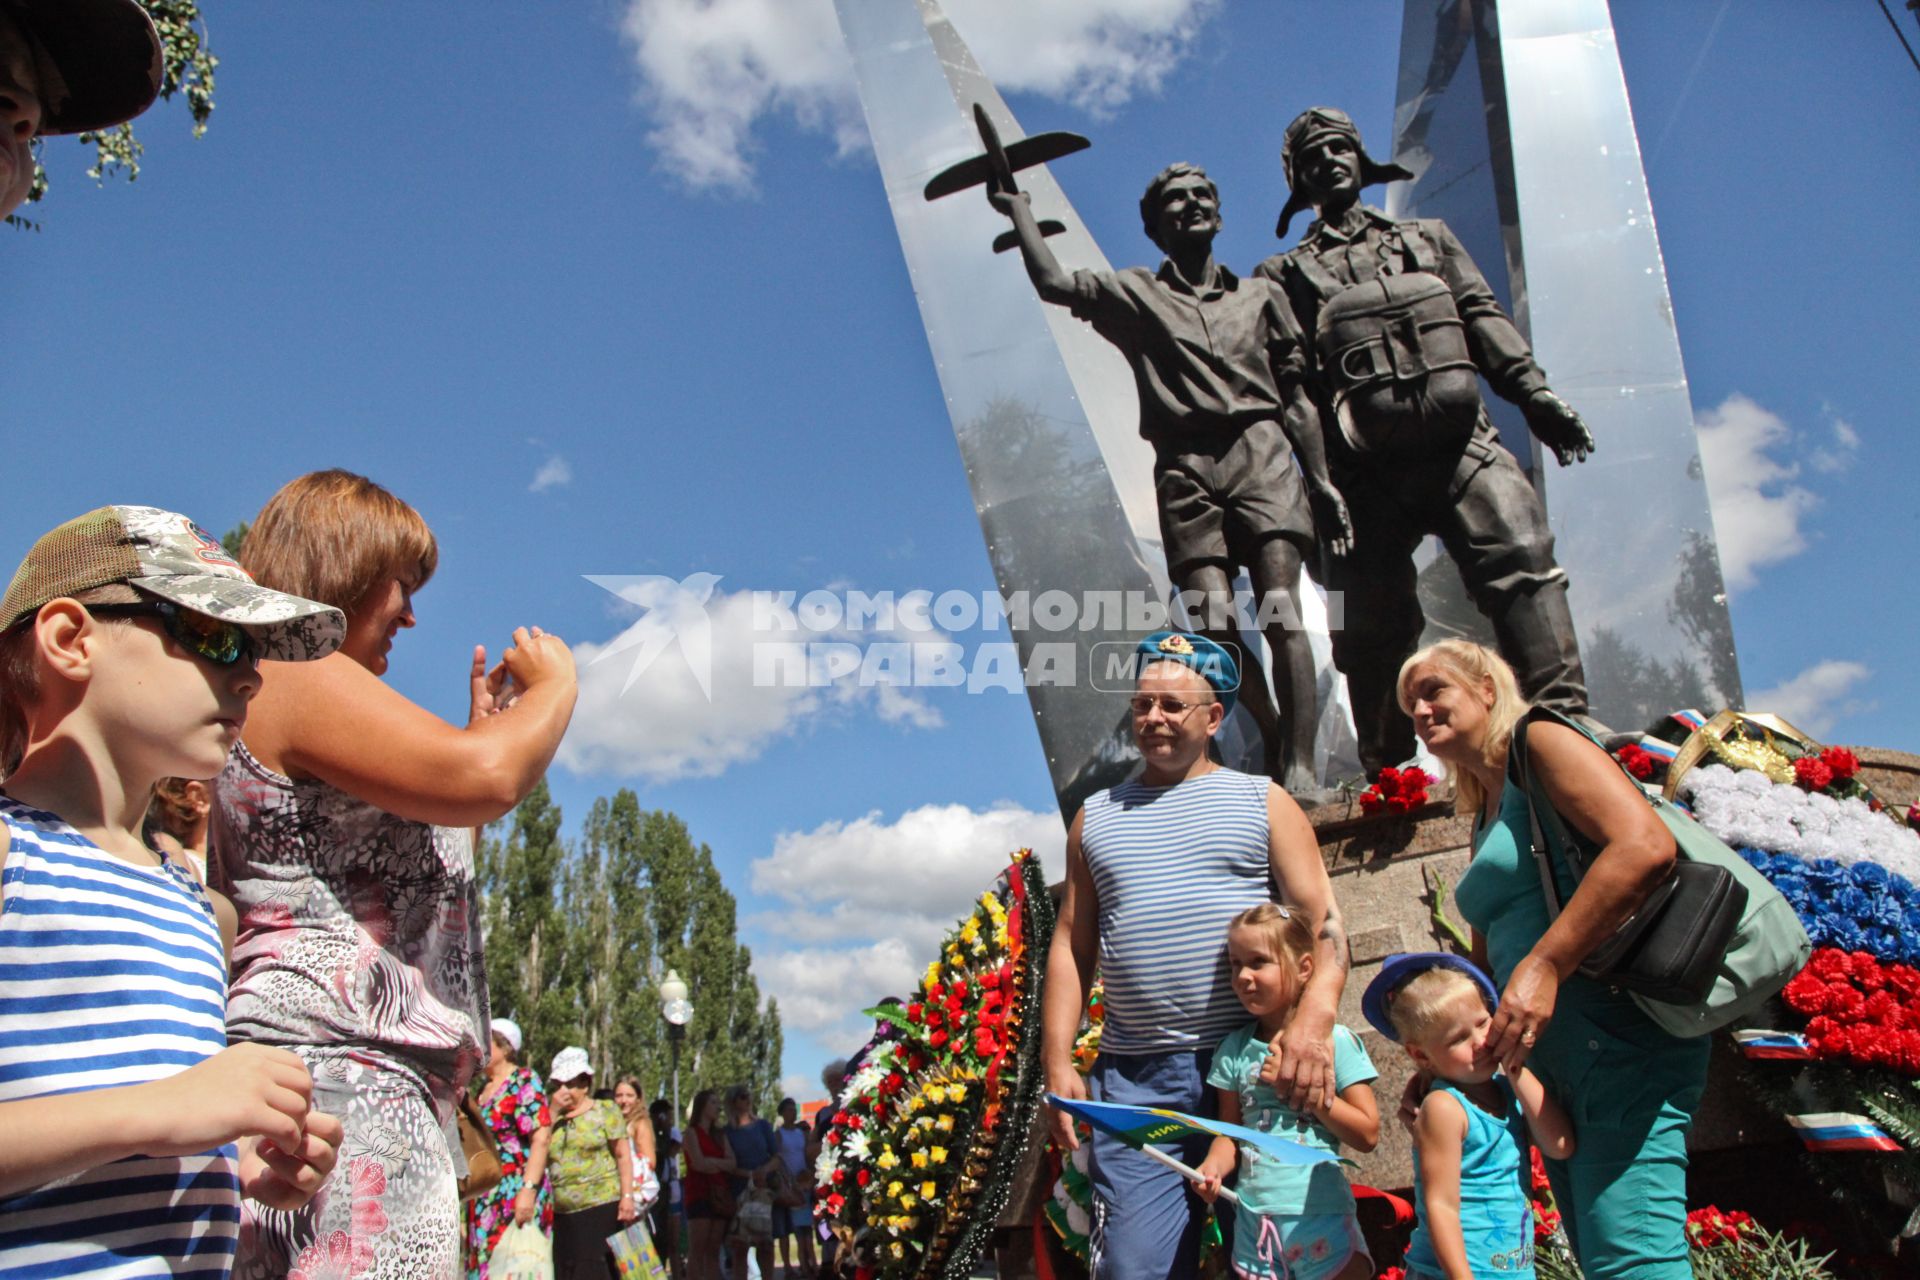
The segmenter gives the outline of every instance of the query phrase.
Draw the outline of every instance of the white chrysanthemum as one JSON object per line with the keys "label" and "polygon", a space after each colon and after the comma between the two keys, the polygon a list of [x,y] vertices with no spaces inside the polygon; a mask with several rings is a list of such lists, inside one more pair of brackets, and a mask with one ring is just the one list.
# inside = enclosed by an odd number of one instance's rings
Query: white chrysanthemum
{"label": "white chrysanthemum", "polygon": [[1715,763],[1688,772],[1680,789],[1690,797],[1697,821],[1729,845],[1791,854],[1810,859],[1831,859],[1846,866],[1866,860],[1920,885],[1920,834],[1856,798],[1840,799],[1773,782],[1754,770],[1733,770]]}
{"label": "white chrysanthemum", "polygon": [[870,1156],[870,1137],[865,1131],[855,1131],[849,1133],[841,1145],[848,1160],[865,1162]]}

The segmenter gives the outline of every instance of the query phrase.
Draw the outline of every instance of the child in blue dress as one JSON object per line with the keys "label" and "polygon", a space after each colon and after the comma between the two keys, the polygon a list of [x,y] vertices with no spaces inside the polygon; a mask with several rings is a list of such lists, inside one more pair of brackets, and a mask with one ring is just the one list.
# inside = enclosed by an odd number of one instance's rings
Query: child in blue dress
{"label": "child in blue dress", "polygon": [[1468,960],[1444,952],[1390,956],[1363,996],[1363,1011],[1374,1028],[1401,1042],[1418,1068],[1433,1080],[1413,1123],[1417,1223],[1407,1255],[1408,1280],[1529,1280],[1534,1276],[1533,1217],[1528,1190],[1528,1134],[1549,1158],[1565,1160],[1575,1147],[1570,1121],[1533,1073],[1523,1067],[1509,1078],[1485,1052],[1491,1011],[1499,1000],[1490,979]]}
{"label": "child in blue dress", "polygon": [[[1379,1119],[1371,1082],[1378,1074],[1357,1036],[1345,1026],[1334,1026],[1334,1093],[1317,1112],[1294,1111],[1272,1088],[1269,1046],[1284,1029],[1312,970],[1313,939],[1303,919],[1277,904],[1263,903],[1240,913],[1229,925],[1227,945],[1234,990],[1254,1021],[1228,1036],[1214,1053],[1208,1083],[1219,1090],[1219,1118],[1335,1153],[1344,1144],[1366,1153],[1378,1141]],[[1211,1201],[1238,1164],[1239,1207],[1233,1218],[1233,1269],[1244,1280],[1367,1280],[1374,1272],[1356,1217],[1353,1194],[1338,1164],[1284,1165],[1251,1149],[1241,1153],[1230,1138],[1216,1138],[1199,1170],[1198,1192]]]}

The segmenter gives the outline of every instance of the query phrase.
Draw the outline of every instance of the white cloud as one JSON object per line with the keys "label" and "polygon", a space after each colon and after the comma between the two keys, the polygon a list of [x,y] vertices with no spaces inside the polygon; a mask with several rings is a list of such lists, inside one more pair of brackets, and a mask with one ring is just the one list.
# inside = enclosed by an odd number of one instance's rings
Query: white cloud
{"label": "white cloud", "polygon": [[785,905],[752,918],[756,928],[803,944],[790,950],[763,948],[756,952],[756,973],[765,989],[780,999],[783,1026],[856,1045],[867,1024],[856,1013],[888,995],[903,995],[915,982],[942,937],[1007,864],[1007,855],[1022,846],[1035,849],[1050,882],[1064,875],[1065,827],[1056,811],[1036,812],[1005,802],[980,812],[958,804],[921,806],[888,823],[877,811],[852,821],[829,821],[811,830],[778,834],[772,855],[753,862],[750,873],[753,890]]}
{"label": "white cloud", "polygon": [[1816,446],[1810,453],[1810,461],[1815,470],[1825,474],[1837,474],[1849,470],[1857,459],[1861,439],[1857,430],[1846,420],[1838,416],[1831,406],[1823,406],[1823,412],[1826,416],[1830,442],[1822,446]]}
{"label": "white cloud", "polygon": [[[557,757],[569,769],[663,782],[692,777],[710,777],[758,756],[772,743],[809,725],[869,707],[884,723],[918,729],[938,728],[944,720],[919,690],[887,679],[911,679],[911,671],[833,670],[810,641],[863,646],[859,652],[873,654],[872,642],[941,642],[945,636],[904,612],[884,628],[808,630],[795,624],[795,615],[764,592],[713,593],[706,601],[708,673],[707,690],[690,662],[688,622],[671,608],[654,607],[606,643],[582,642],[572,647],[580,676],[579,702]],[[652,605],[650,598],[632,596],[633,603]],[[612,650],[607,662],[594,660]]]}
{"label": "white cloud", "polygon": [[565,457],[556,454],[549,457],[537,470],[529,486],[529,491],[536,493],[570,484],[574,478],[570,463]]}
{"label": "white cloud", "polygon": [[1776,714],[1815,738],[1824,738],[1841,717],[1870,709],[1873,704],[1867,700],[1847,697],[1852,690],[1871,675],[1870,669],[1859,661],[1825,660],[1807,668],[1778,686],[1748,694],[1747,704],[1752,710]]}
{"label": "white cloud", "polygon": [[903,996],[911,990],[926,961],[897,939],[886,939],[855,948],[806,948],[756,955],[753,968],[762,991],[778,999],[783,1031],[811,1035],[839,1048],[843,1055],[860,1046],[872,1024],[858,1012],[889,996]]}
{"label": "white cloud", "polygon": [[[641,77],[640,98],[655,123],[649,137],[664,167],[691,186],[748,189],[753,177],[754,127],[765,115],[787,115],[802,127],[831,136],[841,156],[867,145],[851,68],[831,0],[628,0],[622,28]],[[1183,56],[1218,0],[1030,0],[1013,6],[1001,0],[949,0],[945,8],[983,67],[1003,90],[1036,91],[1099,113],[1116,109],[1137,93],[1154,93]]]}
{"label": "white cloud", "polygon": [[1783,420],[1742,394],[1734,393],[1719,406],[1700,415],[1696,423],[1699,447],[1712,509],[1723,575],[1730,594],[1754,585],[1759,568],[1796,556],[1808,546],[1802,520],[1819,502],[1813,493],[1797,483],[1799,464],[1781,461],[1774,453],[1793,444],[1794,433]]}

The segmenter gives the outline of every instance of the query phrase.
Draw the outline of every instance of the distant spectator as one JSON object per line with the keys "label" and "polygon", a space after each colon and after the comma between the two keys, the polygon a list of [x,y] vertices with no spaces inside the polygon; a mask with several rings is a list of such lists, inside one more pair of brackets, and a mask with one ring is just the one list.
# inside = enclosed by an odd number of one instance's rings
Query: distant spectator
{"label": "distant spectator", "polygon": [[689,1225],[689,1280],[717,1280],[720,1275],[720,1251],[733,1217],[733,1200],[728,1175],[735,1170],[735,1161],[720,1126],[720,1104],[717,1092],[706,1088],[695,1094],[689,1112],[689,1123],[684,1143],[687,1172],[685,1182],[685,1211]]}
{"label": "distant spectator", "polygon": [[681,1131],[673,1122],[672,1104],[666,1098],[657,1098],[649,1108],[657,1149],[657,1174],[663,1188],[650,1213],[657,1246],[674,1280],[682,1280],[684,1263],[684,1220]]}
{"label": "distant spectator", "polygon": [[642,1107],[642,1093],[637,1077],[627,1076],[619,1079],[612,1092],[612,1099],[626,1121],[633,1167],[633,1183],[637,1203],[644,1211],[659,1198],[660,1184],[655,1170],[657,1157],[655,1132],[650,1116]]}
{"label": "distant spectator", "polygon": [[782,1099],[778,1109],[780,1125],[776,1132],[778,1150],[786,1177],[784,1184],[777,1192],[774,1210],[774,1251],[777,1264],[786,1267],[790,1274],[802,1270],[809,1275],[817,1272],[818,1266],[813,1240],[811,1164],[808,1159],[809,1133],[799,1122],[797,1102],[791,1097]]}
{"label": "distant spectator", "polygon": [[[772,1183],[782,1167],[772,1124],[755,1114],[751,1090],[742,1083],[728,1089],[726,1138],[736,1165],[733,1177],[733,1195],[742,1212],[746,1211],[749,1197],[772,1199]],[[761,1276],[769,1280],[774,1276],[771,1232],[761,1233],[746,1225],[735,1230],[730,1239],[733,1280],[746,1280],[749,1248],[755,1253]]]}
{"label": "distant spectator", "polygon": [[[152,845],[166,853],[182,857],[204,886],[207,881],[207,854],[212,791],[206,781],[168,777],[156,784],[146,817],[145,834]],[[227,954],[231,954],[237,931],[237,913],[227,896],[213,891],[209,895]]]}
{"label": "distant spectator", "polygon": [[592,1069],[584,1048],[569,1046],[557,1053],[549,1073],[554,1115],[554,1133],[551,1145],[551,1175],[556,1209],[553,1232],[555,1280],[617,1280],[605,1240],[639,1216],[632,1185],[632,1163],[624,1119],[613,1102],[592,1097]]}
{"label": "distant spectator", "polygon": [[498,1145],[503,1176],[498,1186],[467,1204],[466,1280],[488,1280],[491,1254],[509,1224],[536,1223],[544,1235],[552,1236],[554,1213],[552,1188],[546,1172],[553,1124],[548,1094],[534,1071],[518,1063],[523,1038],[518,1024],[508,1018],[492,1019],[489,1063],[477,1101]]}
{"label": "distant spectator", "polygon": [[[831,1126],[848,1072],[848,1060],[836,1058],[823,1067],[820,1078],[827,1095],[826,1102],[815,1116],[807,1147],[808,1166],[810,1171],[817,1166],[826,1135]],[[838,1238],[830,1235],[823,1241],[820,1270],[823,1274],[832,1273],[835,1267],[838,1245]]]}

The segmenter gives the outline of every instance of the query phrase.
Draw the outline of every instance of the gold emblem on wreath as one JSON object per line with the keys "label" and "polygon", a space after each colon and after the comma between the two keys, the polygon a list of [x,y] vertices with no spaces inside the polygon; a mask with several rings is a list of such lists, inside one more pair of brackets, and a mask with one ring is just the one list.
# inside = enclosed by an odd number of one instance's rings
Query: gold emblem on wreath
{"label": "gold emblem on wreath", "polygon": [[1172,634],[1162,640],[1157,647],[1160,652],[1189,656],[1193,655],[1195,651],[1191,642],[1186,636],[1179,634]]}

